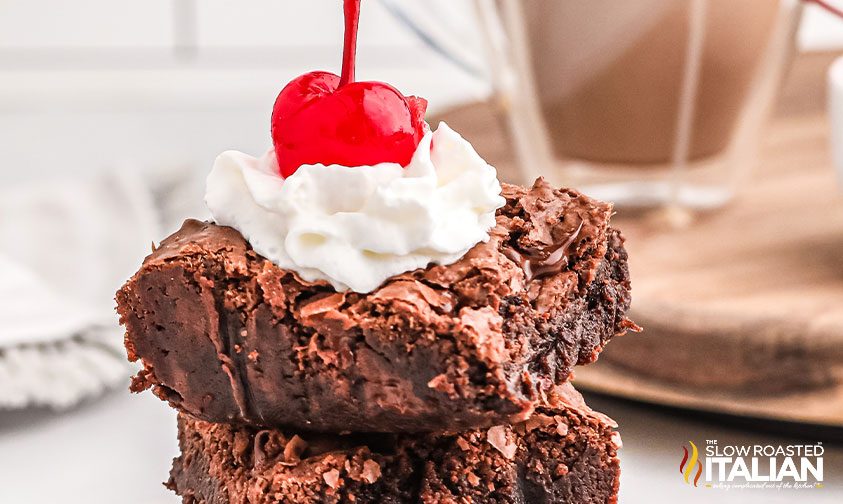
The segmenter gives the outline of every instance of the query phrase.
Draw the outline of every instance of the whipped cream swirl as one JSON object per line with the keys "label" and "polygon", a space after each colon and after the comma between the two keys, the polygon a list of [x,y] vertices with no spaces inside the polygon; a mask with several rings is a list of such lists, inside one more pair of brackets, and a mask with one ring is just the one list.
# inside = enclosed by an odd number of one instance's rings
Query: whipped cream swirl
{"label": "whipped cream swirl", "polygon": [[382,163],[374,166],[304,165],[286,180],[280,175],[273,150],[259,159],[236,151],[225,151],[218,157],[208,178],[205,201],[216,223],[237,229],[257,252],[281,267],[295,271],[305,281],[327,280],[335,289],[365,293],[373,290],[389,277],[434,263],[450,265],[475,245],[489,240],[489,231],[495,224],[495,211],[505,204],[495,169],[484,161],[467,141],[445,124],[441,122],[438,129],[425,135],[407,167],[394,163]]}

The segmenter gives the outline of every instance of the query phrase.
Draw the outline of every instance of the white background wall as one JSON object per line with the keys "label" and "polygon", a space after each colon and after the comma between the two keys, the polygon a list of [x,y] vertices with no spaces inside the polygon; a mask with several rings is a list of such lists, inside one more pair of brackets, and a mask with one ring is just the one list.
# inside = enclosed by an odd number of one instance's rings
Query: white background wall
{"label": "white background wall", "polygon": [[[342,42],[342,14],[338,0],[297,1],[285,0],[76,0],[69,2],[42,0],[0,0],[0,147],[4,160],[0,167],[0,182],[7,183],[62,172],[76,174],[129,165],[158,169],[185,167],[204,172],[216,154],[230,148],[261,154],[269,145],[269,114],[278,91],[294,76],[313,69],[339,70]],[[406,93],[425,95],[435,107],[486,96],[489,87],[427,51],[415,37],[401,28],[378,2],[368,1],[361,19],[358,78],[389,81]],[[462,26],[459,31],[472,30],[471,19],[462,15]]]}

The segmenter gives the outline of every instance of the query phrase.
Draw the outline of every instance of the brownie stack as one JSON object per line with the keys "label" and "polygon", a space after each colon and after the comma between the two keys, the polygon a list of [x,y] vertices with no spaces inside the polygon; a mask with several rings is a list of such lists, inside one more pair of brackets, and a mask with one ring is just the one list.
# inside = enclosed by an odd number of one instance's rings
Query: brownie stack
{"label": "brownie stack", "polygon": [[181,455],[175,459],[168,484],[187,503],[380,503],[615,502],[617,493],[619,438],[610,419],[589,409],[568,382],[574,365],[592,362],[610,338],[636,326],[624,316],[630,301],[627,263],[622,236],[608,225],[612,206],[538,180],[532,188],[503,185],[506,205],[500,209],[489,242],[478,244],[453,265],[436,265],[392,277],[371,293],[338,292],[325,282],[306,282],[255,253],[244,238],[232,228],[190,220],[148,257],[138,273],[116,294],[130,360],[144,364],[131,387],[136,392],[147,388],[179,410],[178,430]]}

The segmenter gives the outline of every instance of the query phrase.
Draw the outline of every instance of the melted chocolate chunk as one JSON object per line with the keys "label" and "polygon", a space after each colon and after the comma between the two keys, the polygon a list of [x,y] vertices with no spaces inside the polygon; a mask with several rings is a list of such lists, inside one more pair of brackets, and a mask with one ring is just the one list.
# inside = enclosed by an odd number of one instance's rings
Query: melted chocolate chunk
{"label": "melted chocolate chunk", "polygon": [[578,237],[583,225],[581,220],[576,229],[561,242],[548,249],[537,248],[533,247],[527,250],[519,250],[514,247],[504,247],[502,251],[504,255],[521,266],[524,271],[527,281],[530,281],[562,272],[568,265],[570,252],[570,248]]}

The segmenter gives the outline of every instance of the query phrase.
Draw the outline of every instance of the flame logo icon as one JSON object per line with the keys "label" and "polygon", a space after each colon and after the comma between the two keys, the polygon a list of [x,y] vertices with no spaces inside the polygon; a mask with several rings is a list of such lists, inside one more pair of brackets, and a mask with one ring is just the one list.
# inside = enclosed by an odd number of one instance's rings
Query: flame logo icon
{"label": "flame logo icon", "polygon": [[683,447],[684,454],[679,467],[680,471],[684,478],[685,482],[690,484],[691,475],[696,467],[696,473],[693,479],[694,486],[697,487],[702,473],[702,465],[699,459],[699,454],[697,446],[691,441],[689,441],[691,448],[692,448],[689,459],[689,450],[684,446]]}

